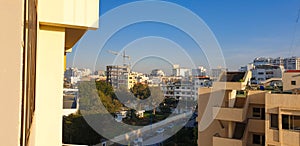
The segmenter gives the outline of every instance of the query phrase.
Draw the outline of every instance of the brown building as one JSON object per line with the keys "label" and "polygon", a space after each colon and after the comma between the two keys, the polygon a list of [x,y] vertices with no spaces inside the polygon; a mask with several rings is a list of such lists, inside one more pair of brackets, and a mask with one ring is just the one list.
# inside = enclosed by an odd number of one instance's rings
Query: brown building
{"label": "brown building", "polygon": [[[276,146],[300,146],[300,95],[294,94],[273,94],[269,91],[250,90],[247,86],[247,79],[251,78],[248,73],[233,73],[229,72],[223,74],[219,82],[215,82],[212,88],[201,88],[199,91],[198,110],[199,114],[198,121],[199,122],[198,141],[199,146],[257,146],[261,145]],[[283,85],[291,83],[291,80],[287,79],[283,79]],[[211,98],[218,99],[214,104],[210,105],[209,102]],[[300,76],[294,77],[293,80],[299,80]],[[225,88],[220,88],[223,84]],[[207,116],[207,112],[212,116]]]}

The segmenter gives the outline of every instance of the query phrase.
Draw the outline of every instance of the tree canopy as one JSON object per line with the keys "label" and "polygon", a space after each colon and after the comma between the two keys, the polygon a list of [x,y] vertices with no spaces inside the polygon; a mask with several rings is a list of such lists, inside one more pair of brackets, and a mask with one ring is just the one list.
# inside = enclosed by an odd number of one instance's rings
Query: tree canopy
{"label": "tree canopy", "polygon": [[140,99],[144,99],[148,98],[151,94],[150,90],[147,84],[144,84],[138,83],[134,85],[130,90],[134,95],[136,97]]}

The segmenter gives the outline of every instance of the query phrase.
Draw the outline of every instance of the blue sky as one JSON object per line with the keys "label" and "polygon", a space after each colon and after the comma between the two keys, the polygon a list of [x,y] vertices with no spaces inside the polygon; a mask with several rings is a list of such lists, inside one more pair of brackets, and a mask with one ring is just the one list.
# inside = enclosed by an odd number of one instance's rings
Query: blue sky
{"label": "blue sky", "polygon": [[[235,0],[228,0],[224,1],[218,0],[169,0],[168,2],[175,3],[190,10],[203,20],[214,34],[222,50],[225,59],[226,67],[232,70],[237,70],[240,66],[245,65],[250,62],[256,57],[262,56],[269,57],[277,57],[300,56],[299,46],[300,44],[300,21],[297,23],[298,12],[300,8],[300,0],[253,0],[249,1]],[[154,22],[145,22],[130,25],[125,27],[112,35],[103,48],[96,48],[102,50],[95,63],[91,63],[91,56],[96,55],[87,49],[80,56],[78,52],[74,60],[74,53],[68,54],[68,66],[87,67],[93,69],[104,69],[104,66],[112,63],[115,56],[108,53],[104,50],[111,50],[118,51],[127,46],[126,53],[132,57],[131,62],[136,70],[146,72],[154,68],[161,68],[162,64],[171,67],[169,62],[160,58],[150,57],[146,57],[137,62],[140,55],[152,48],[156,48],[162,54],[169,49],[176,46],[172,43],[178,43],[185,50],[196,66],[203,65],[207,67],[207,59],[197,44],[185,33],[175,27],[166,24]],[[134,2],[130,0],[100,0],[100,23],[99,28],[102,32],[101,23],[105,23],[101,18],[105,13],[117,7],[127,3]],[[176,57],[170,62],[186,67],[191,67],[189,61],[184,59],[184,57]],[[154,37],[166,38],[159,46],[155,46],[160,40]],[[89,48],[97,46],[97,43],[89,43]],[[139,47],[144,49],[137,51],[130,48],[135,48]],[[117,62],[122,63],[122,59],[119,57]],[[96,38],[91,42],[98,42]],[[143,40],[134,43],[138,39]],[[72,50],[75,51],[79,45]],[[172,54],[171,59],[176,55]],[[176,16],[170,16],[176,18]]]}

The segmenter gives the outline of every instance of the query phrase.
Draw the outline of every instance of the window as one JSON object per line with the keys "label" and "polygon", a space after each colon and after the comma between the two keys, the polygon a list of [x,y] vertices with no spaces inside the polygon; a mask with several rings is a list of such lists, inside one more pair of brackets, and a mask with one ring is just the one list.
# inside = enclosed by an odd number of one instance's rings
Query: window
{"label": "window", "polygon": [[291,81],[291,85],[296,85],[296,81]]}
{"label": "window", "polygon": [[256,108],[254,107],[252,111],[252,116],[258,118],[262,119],[263,121],[265,118],[265,108]]}
{"label": "window", "polygon": [[252,140],[253,144],[257,144],[264,145],[265,143],[265,136],[264,135],[254,134],[252,136],[253,139]]}
{"label": "window", "polygon": [[282,115],[282,127],[283,129],[292,130],[300,130],[300,116],[288,115]]}
{"label": "window", "polygon": [[258,72],[259,75],[263,75],[265,73],[263,72]]}
{"label": "window", "polygon": [[289,129],[290,125],[289,124],[289,115],[282,115],[282,128],[285,129]]}
{"label": "window", "polygon": [[253,108],[253,117],[260,117],[261,116],[260,113],[261,115],[260,111],[261,112],[260,108]]}
{"label": "window", "polygon": [[272,123],[270,123],[271,127],[272,128],[278,129],[278,114],[272,114],[270,115],[271,121],[270,122]]}

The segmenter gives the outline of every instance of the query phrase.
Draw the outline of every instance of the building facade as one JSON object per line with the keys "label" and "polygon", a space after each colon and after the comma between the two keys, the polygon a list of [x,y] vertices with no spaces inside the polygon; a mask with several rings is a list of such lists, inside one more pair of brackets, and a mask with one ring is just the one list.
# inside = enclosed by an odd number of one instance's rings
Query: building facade
{"label": "building facade", "polygon": [[6,48],[1,55],[1,73],[1,91],[3,99],[0,107],[1,115],[4,117],[0,127],[2,130],[0,137],[2,145],[15,146],[19,145],[24,146],[30,145],[43,146],[55,146],[62,145],[62,135],[63,89],[64,73],[66,62],[66,53],[70,52],[75,43],[82,37],[88,29],[98,29],[99,7],[99,0],[68,1],[54,0],[49,1],[43,0],[20,0],[18,1],[6,1],[0,6],[3,20],[1,27],[0,41],[3,49]]}
{"label": "building facade", "polygon": [[[265,145],[268,146],[300,146],[300,133],[299,129],[300,125],[300,108],[297,106],[300,101],[300,95],[296,94],[276,94],[269,91],[250,90],[246,87],[247,83],[233,82],[228,80],[225,82],[216,82],[217,85],[222,83],[226,85],[224,89],[217,90],[212,92],[212,88],[199,89],[198,112],[198,122],[200,123],[198,129],[198,146],[205,146],[209,145],[213,146],[253,146]],[[220,103],[210,107],[209,111],[205,111],[205,106],[208,104],[209,98],[217,98],[222,99]],[[202,124],[202,122],[205,112],[211,112],[212,116],[212,122],[210,123]],[[284,79],[284,85],[292,81],[288,79]],[[217,94],[222,90],[224,94]],[[244,78],[248,78],[246,74]],[[216,88],[219,86],[212,86]]]}
{"label": "building facade", "polygon": [[284,70],[283,66],[267,65],[256,65],[252,70],[252,76],[251,83],[256,84],[264,83],[265,81],[270,79],[275,78],[281,79],[283,74]]}

